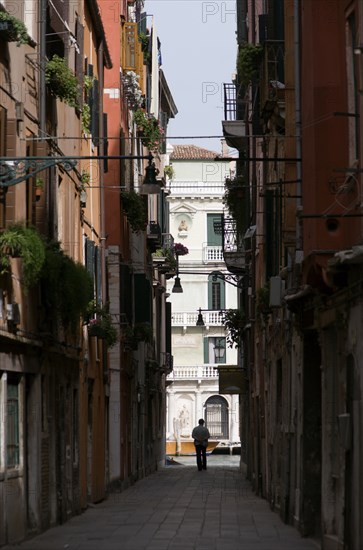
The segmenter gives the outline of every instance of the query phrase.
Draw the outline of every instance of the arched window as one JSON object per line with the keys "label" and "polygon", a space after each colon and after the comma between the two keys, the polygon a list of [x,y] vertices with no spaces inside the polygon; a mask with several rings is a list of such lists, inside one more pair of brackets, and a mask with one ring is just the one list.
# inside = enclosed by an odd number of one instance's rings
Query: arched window
{"label": "arched window", "polygon": [[206,402],[206,414],[205,412],[206,426],[210,433],[212,439],[229,439],[229,423],[228,402],[221,396],[211,396]]}
{"label": "arched window", "polygon": [[225,308],[225,283],[223,273],[216,271],[210,274],[208,278],[208,309],[215,311],[220,310]]}

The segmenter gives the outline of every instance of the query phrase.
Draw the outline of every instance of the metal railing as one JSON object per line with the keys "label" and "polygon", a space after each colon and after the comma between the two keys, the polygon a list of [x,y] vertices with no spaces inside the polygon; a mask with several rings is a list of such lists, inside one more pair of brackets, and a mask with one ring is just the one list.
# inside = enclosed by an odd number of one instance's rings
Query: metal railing
{"label": "metal railing", "polygon": [[[192,312],[173,312],[172,319],[172,326],[196,326],[198,311]],[[223,316],[220,310],[216,311],[203,311],[204,322],[206,326],[223,326]]]}
{"label": "metal railing", "polygon": [[191,366],[177,365],[173,367],[173,371],[169,374],[167,378],[168,380],[197,379],[218,379],[219,375],[217,365],[211,364],[207,364],[203,365],[193,365]]}

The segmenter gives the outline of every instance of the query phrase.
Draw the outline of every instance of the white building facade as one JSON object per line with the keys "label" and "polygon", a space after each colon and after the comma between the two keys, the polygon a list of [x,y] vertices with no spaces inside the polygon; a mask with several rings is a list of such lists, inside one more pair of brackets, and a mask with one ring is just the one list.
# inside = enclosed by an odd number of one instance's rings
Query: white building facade
{"label": "white building facade", "polygon": [[[192,145],[175,145],[170,152],[170,163],[173,175],[169,183],[170,231],[174,238],[174,243],[180,243],[188,249],[188,254],[180,256],[178,268],[182,292],[175,292],[175,279],[169,279],[167,289],[172,306],[172,346],[174,361],[173,372],[168,376],[167,397],[167,422],[166,427],[167,453],[172,454],[173,442],[178,442],[178,450],[190,449],[191,433],[200,418],[204,419],[211,434],[211,440],[218,441],[223,445],[239,442],[238,395],[219,395],[219,365],[237,365],[237,350],[228,347],[223,322],[223,310],[237,308],[237,288],[226,269],[222,251],[222,225],[224,184],[225,178],[233,176],[234,164],[232,158]],[[197,324],[198,316],[203,318],[204,325]]]}

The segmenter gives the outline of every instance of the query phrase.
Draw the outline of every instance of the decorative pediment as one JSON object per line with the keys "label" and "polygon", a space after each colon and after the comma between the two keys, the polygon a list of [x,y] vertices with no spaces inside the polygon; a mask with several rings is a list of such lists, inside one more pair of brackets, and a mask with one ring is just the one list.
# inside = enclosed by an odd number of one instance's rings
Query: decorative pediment
{"label": "decorative pediment", "polygon": [[170,213],[175,215],[178,214],[187,214],[191,216],[192,217],[197,213],[197,209],[194,208],[188,204],[179,204],[179,205],[170,209]]}

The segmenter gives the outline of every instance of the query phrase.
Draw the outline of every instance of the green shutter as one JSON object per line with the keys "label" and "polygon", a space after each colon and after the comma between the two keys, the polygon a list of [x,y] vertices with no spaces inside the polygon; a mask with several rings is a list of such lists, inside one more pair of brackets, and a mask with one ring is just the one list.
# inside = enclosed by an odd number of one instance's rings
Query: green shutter
{"label": "green shutter", "polygon": [[165,307],[166,305],[165,316],[166,314],[165,325],[165,340],[166,340],[165,344],[166,352],[171,354],[172,352],[172,337],[171,333],[172,319],[172,310],[171,306],[172,306],[171,302],[166,302]]}
{"label": "green shutter", "polygon": [[214,222],[218,222],[221,227],[222,221],[222,214],[207,214],[207,246],[222,246],[222,235],[215,232]]}
{"label": "green shutter", "polygon": [[204,363],[209,363],[209,340],[206,336],[203,340],[204,354]]}

